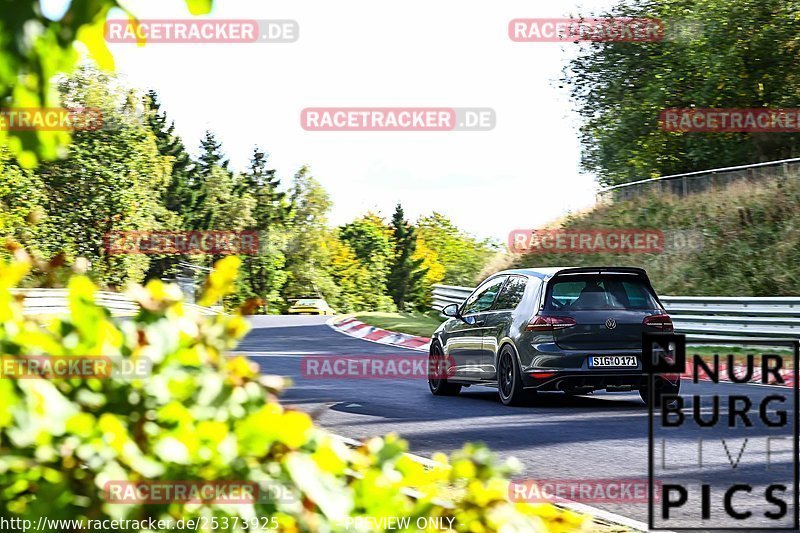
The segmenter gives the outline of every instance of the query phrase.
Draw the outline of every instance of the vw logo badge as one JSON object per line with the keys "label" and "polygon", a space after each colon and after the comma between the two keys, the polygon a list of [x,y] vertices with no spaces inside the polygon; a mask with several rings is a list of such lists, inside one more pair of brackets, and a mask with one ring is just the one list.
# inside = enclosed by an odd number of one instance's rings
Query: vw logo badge
{"label": "vw logo badge", "polygon": [[615,319],[611,318],[608,318],[605,323],[605,327],[610,330],[615,328],[617,324]]}

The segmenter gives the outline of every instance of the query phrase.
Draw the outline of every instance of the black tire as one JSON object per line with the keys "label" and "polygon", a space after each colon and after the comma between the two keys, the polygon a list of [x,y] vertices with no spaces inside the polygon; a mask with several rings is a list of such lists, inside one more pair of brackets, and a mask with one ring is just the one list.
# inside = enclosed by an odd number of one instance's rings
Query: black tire
{"label": "black tire", "polygon": [[[663,395],[678,395],[680,392],[680,380],[674,385],[666,381],[659,378],[655,378],[657,382],[653,397],[654,405],[654,409],[659,409],[661,405],[661,399]],[[650,400],[649,387],[643,385],[639,390],[639,394],[644,403],[649,406]]]}
{"label": "black tire", "polygon": [[532,395],[524,390],[522,380],[516,353],[511,346],[506,345],[501,349],[498,359],[497,382],[498,392],[501,402],[505,405],[523,405]]}
{"label": "black tire", "polygon": [[461,392],[462,385],[449,382],[446,378],[441,377],[441,369],[435,372],[431,369],[437,369],[444,359],[443,353],[441,347],[435,343],[431,345],[429,356],[429,371],[428,383],[431,393],[436,396],[456,396]]}

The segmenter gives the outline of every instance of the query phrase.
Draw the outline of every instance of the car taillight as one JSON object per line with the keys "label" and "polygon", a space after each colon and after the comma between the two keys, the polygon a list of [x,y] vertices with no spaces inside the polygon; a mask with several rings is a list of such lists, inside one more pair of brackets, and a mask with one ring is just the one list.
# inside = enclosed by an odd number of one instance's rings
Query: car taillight
{"label": "car taillight", "polygon": [[646,317],[643,322],[643,325],[653,327],[660,330],[665,331],[673,331],[673,324],[671,319],[668,315],[664,314],[659,314]]}
{"label": "car taillight", "polygon": [[529,331],[552,331],[562,329],[576,325],[576,321],[569,317],[547,316],[536,316],[528,325],[526,329]]}

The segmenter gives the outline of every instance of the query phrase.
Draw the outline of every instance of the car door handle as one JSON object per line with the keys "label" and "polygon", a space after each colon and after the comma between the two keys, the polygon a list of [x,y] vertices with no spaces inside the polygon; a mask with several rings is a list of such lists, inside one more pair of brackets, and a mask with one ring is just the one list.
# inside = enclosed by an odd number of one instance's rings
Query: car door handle
{"label": "car door handle", "polygon": [[476,326],[484,326],[486,322],[485,319],[479,319],[473,324]]}

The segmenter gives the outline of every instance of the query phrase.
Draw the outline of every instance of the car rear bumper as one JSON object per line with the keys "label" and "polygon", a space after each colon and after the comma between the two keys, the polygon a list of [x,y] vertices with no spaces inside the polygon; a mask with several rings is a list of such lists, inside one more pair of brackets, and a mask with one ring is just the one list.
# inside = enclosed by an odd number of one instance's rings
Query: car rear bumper
{"label": "car rear bumper", "polygon": [[[524,389],[547,391],[584,391],[605,389],[610,391],[617,390],[637,390],[647,385],[649,376],[640,372],[610,371],[570,371],[543,370],[522,372],[522,378]],[[676,374],[656,376],[656,387],[670,384],[675,384],[679,382],[680,376]]]}

